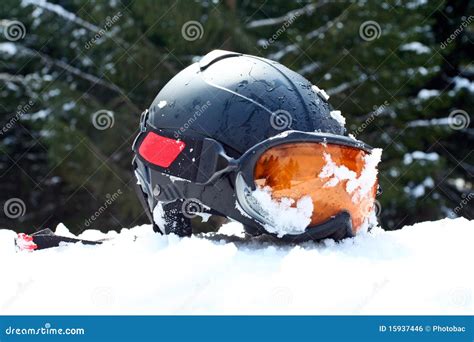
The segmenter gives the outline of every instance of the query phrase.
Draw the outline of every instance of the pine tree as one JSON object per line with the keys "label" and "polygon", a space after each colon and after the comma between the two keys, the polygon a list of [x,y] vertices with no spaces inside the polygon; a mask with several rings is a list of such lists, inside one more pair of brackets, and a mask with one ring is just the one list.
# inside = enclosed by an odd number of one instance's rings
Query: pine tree
{"label": "pine tree", "polygon": [[[182,69],[213,49],[224,49],[259,55],[276,60],[302,74],[331,95],[330,102],[347,117],[347,130],[358,138],[384,150],[380,179],[384,194],[380,197],[382,226],[393,230],[409,223],[453,215],[473,217],[472,180],[474,165],[472,124],[467,123],[474,111],[473,96],[473,57],[472,2],[448,1],[336,2],[322,0],[290,2],[281,0],[267,1],[112,1],[107,2],[71,0],[58,2],[6,0],[2,2],[0,29],[4,39],[0,44],[0,105],[2,130],[0,137],[0,204],[15,196],[25,202],[26,214],[16,219],[0,215],[0,226],[25,231],[32,231],[64,222],[76,234],[86,228],[114,229],[146,222],[146,218],[134,194],[130,147],[137,132],[140,113],[147,108],[163,85]],[[15,19],[25,26],[24,36],[7,39],[7,30]],[[87,220],[119,190],[121,194],[99,217],[88,224]]]}

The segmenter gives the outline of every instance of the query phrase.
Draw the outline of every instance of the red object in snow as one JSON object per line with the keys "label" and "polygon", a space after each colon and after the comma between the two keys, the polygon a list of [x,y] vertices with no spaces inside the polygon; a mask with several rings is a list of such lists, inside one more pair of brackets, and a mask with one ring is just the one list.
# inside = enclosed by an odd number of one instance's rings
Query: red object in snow
{"label": "red object in snow", "polygon": [[34,243],[33,238],[33,237],[24,233],[19,233],[16,240],[16,244],[20,250],[23,250],[32,251],[38,248],[38,246]]}

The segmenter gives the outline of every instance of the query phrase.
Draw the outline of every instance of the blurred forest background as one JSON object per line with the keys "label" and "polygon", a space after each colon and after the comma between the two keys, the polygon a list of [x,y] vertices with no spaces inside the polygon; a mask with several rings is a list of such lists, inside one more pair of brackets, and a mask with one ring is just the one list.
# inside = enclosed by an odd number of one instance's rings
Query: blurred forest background
{"label": "blurred forest background", "polygon": [[[474,171],[474,132],[471,121],[474,110],[474,2],[462,0],[357,1],[215,0],[164,1],[124,0],[1,0],[0,12],[0,203],[5,209],[0,218],[0,227],[29,232],[64,222],[73,233],[88,228],[107,230],[133,226],[147,221],[133,190],[134,177],[131,171],[131,144],[137,132],[140,113],[148,107],[162,86],[182,69],[213,49],[233,50],[274,59],[300,73],[331,95],[330,102],[346,116],[348,131],[370,144],[384,149],[380,180],[383,190],[380,198],[380,218],[384,229],[396,229],[414,222],[456,216],[474,217],[473,175]],[[99,128],[94,120],[99,113],[105,115],[106,122]],[[93,222],[87,219],[105,205],[106,209]],[[19,205],[7,212],[7,205],[19,200]]]}

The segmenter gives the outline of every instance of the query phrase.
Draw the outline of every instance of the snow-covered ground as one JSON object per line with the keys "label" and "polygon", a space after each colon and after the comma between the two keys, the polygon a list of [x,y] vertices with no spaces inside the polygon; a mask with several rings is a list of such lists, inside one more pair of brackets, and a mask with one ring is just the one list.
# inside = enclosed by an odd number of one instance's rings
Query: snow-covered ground
{"label": "snow-covered ground", "polygon": [[[472,264],[474,260],[474,221],[460,219],[420,223],[391,233],[380,229],[337,243],[328,240],[320,244],[308,243],[300,246],[280,245],[264,239],[249,241],[237,238],[221,238],[161,236],[153,233],[150,226],[142,226],[106,235],[116,239],[99,246],[65,245],[55,249],[32,252],[16,252],[13,243],[15,232],[0,229],[0,314],[474,314],[474,274]],[[242,230],[238,224],[232,223],[221,228],[221,233],[226,234]],[[93,239],[105,237],[97,231],[85,231],[81,237]],[[57,230],[64,235],[66,227],[59,225]]]}

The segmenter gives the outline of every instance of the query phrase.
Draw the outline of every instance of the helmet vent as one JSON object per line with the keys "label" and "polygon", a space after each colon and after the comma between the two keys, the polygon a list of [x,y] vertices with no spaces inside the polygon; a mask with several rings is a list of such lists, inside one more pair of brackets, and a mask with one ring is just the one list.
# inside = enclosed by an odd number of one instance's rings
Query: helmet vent
{"label": "helmet vent", "polygon": [[213,50],[204,56],[199,62],[200,70],[202,71],[212,64],[220,60],[225,58],[232,57],[241,56],[242,54],[234,52],[222,50]]}

